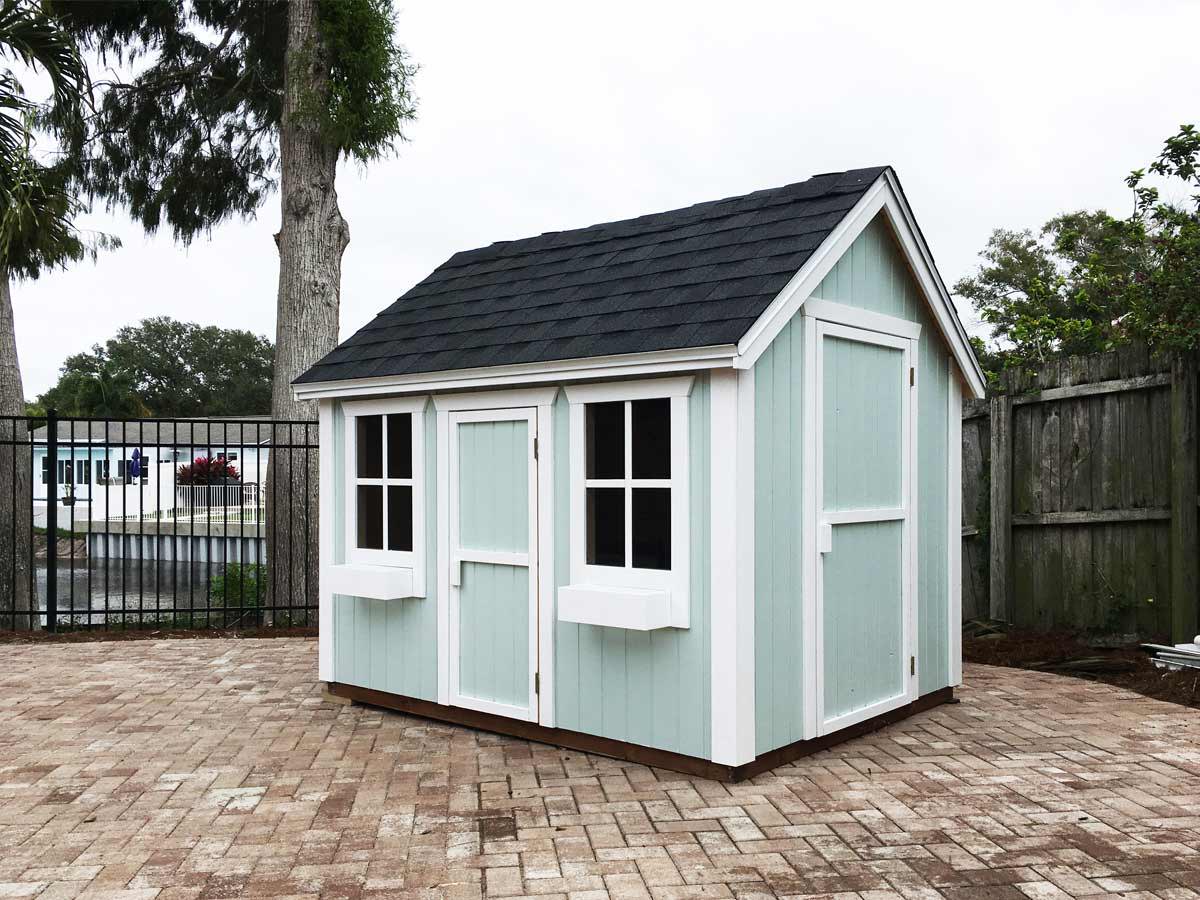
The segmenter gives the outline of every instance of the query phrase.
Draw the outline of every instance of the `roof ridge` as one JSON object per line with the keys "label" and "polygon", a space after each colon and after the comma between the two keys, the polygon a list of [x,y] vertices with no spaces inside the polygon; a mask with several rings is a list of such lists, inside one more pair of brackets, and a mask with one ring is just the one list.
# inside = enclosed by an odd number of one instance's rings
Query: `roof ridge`
{"label": "roof ridge", "polygon": [[[847,176],[858,176],[860,185],[862,180],[873,181],[890,166],[876,166],[815,175],[807,179],[773,188],[760,189],[747,193],[617,220],[569,229],[565,229],[497,242],[481,247],[455,252],[439,269],[493,256],[499,257],[514,255],[503,251],[521,248],[525,250],[538,249],[538,242],[570,236],[601,235],[605,230],[640,223],[651,224],[651,220],[662,219],[664,228],[646,228],[642,234],[691,223],[687,219],[700,221],[731,216],[743,211],[732,210],[711,215],[703,215],[696,212],[711,210],[722,205],[774,196],[778,197],[777,201],[755,204],[755,210],[802,200],[810,200],[828,194],[840,193],[853,185],[846,184]],[[825,192],[805,197],[790,195],[797,188],[813,185],[819,179],[836,179]],[[594,242],[590,239],[570,243],[575,245]]]}

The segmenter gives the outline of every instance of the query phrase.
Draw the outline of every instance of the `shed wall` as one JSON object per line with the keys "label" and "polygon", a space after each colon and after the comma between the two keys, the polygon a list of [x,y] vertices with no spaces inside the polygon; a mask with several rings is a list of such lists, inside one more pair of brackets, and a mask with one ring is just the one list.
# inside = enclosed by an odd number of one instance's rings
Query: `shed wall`
{"label": "shed wall", "polygon": [[[436,489],[436,420],[431,404],[425,411],[425,456],[426,597],[390,601],[335,595],[333,657],[334,679],[339,682],[436,702],[438,690],[437,634]],[[345,562],[344,430],[346,422],[339,402],[334,409],[334,507],[335,563]]]}
{"label": "shed wall", "polygon": [[[711,637],[709,623],[709,477],[710,410],[708,376],[698,374],[689,402],[690,555],[690,628],[641,632],[557,622],[554,681],[556,726],[704,758],[711,758]],[[334,680],[436,702],[438,681],[437,637],[436,416],[431,404],[425,414],[427,597],[389,601],[339,596],[334,599]],[[560,391],[553,408],[554,563],[556,587],[570,583],[569,522],[569,403]],[[344,562],[344,417],[339,403],[334,410],[335,562]]]}
{"label": "shed wall", "polygon": [[[802,586],[801,522],[802,443],[803,316],[797,315],[779,334],[755,365],[756,527],[755,579],[756,683],[756,754],[803,739],[802,648],[801,596]],[[883,216],[872,221],[814,291],[812,296],[917,322],[922,326],[917,355],[918,373],[917,430],[918,638],[919,693],[923,695],[950,684],[948,545],[948,424],[949,356],[932,317]]]}
{"label": "shed wall", "polygon": [[815,290],[813,296],[901,318],[922,325],[918,347],[917,462],[918,577],[917,581],[919,693],[923,695],[950,684],[949,646],[948,503],[948,424],[949,354],[935,322],[883,215],[873,220]]}
{"label": "shed wall", "polygon": [[[689,401],[690,555],[690,628],[645,632],[561,622],[556,625],[556,714],[559,727],[704,758],[711,758],[711,653],[709,593],[709,462],[710,424],[708,375],[697,375]],[[569,404],[561,393],[554,407],[555,487],[555,574],[557,587],[570,582],[569,537]]]}

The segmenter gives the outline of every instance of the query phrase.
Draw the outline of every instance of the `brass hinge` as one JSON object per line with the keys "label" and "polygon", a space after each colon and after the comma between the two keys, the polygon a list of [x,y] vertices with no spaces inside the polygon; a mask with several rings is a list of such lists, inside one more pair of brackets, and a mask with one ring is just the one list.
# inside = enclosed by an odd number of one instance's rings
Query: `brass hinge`
{"label": "brass hinge", "polygon": [[916,674],[915,660],[915,656],[910,656],[910,675],[915,676]]}
{"label": "brass hinge", "polygon": [[535,672],[535,676],[534,683],[535,694],[540,695],[540,672]]}
{"label": "brass hinge", "polygon": [[915,386],[915,367],[910,367],[910,386]]}

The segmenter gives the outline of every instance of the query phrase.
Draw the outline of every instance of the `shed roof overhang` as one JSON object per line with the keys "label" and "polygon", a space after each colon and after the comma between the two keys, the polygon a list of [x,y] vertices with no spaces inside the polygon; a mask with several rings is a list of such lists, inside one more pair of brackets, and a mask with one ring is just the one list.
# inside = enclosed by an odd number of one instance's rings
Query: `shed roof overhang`
{"label": "shed roof overhang", "polygon": [[985,394],[985,379],[972,350],[967,335],[893,170],[885,169],[736,344],[691,348],[404,375],[292,384],[297,400],[415,394],[609,378],[627,378],[715,368],[750,368],[871,221],[881,212],[885,215],[942,337],[946,341],[967,395],[981,399]]}

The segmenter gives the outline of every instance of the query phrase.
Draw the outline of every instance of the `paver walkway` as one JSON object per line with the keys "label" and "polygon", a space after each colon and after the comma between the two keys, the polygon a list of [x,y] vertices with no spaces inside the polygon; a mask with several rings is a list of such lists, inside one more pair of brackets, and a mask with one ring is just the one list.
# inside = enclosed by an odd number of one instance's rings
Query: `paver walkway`
{"label": "paver walkway", "polygon": [[1200,896],[1200,714],[1110,688],[1060,677],[968,665],[961,704],[945,706],[746,783],[728,786],[370,709],[324,703],[315,677],[315,641],[279,639],[0,645],[0,898],[310,896],[506,897],[526,894],[577,900],[806,896],[850,898],[1162,898],[1172,900]]}

